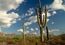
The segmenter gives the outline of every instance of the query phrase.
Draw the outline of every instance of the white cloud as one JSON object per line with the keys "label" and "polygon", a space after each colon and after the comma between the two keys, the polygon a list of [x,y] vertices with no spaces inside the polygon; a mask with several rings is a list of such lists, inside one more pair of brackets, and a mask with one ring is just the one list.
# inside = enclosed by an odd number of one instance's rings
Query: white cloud
{"label": "white cloud", "polygon": [[29,16],[33,14],[34,13],[34,9],[32,8],[28,8],[30,9],[26,12],[29,13],[27,15]]}
{"label": "white cloud", "polygon": [[58,32],[61,30],[57,29],[52,29],[48,31],[51,33],[56,32]]}
{"label": "white cloud", "polygon": [[[23,29],[19,29],[16,31],[21,32],[23,33]],[[25,34],[29,33],[29,31],[24,31],[24,35]]]}
{"label": "white cloud", "polygon": [[20,21],[21,20],[20,15],[18,19]]}
{"label": "white cloud", "polygon": [[16,30],[19,32],[23,32],[23,29],[18,29],[20,30]]}
{"label": "white cloud", "polygon": [[31,25],[33,23],[29,22],[24,23],[25,26]]}
{"label": "white cloud", "polygon": [[52,15],[54,15],[58,12],[54,11],[53,10]]}
{"label": "white cloud", "polygon": [[18,14],[13,12],[8,14],[7,13],[8,11],[12,9],[16,9],[19,5],[19,4],[23,2],[25,0],[0,0],[0,26],[3,27],[9,27],[13,24],[16,23],[17,20],[16,19],[20,16]]}
{"label": "white cloud", "polygon": [[28,29],[29,29],[29,27],[25,27]]}
{"label": "white cloud", "polygon": [[65,10],[65,5],[61,4],[63,3],[63,0],[54,0],[53,4],[49,7],[55,10],[56,10],[60,9]]}
{"label": "white cloud", "polygon": [[32,16],[27,20],[29,21],[24,24],[27,26],[37,22],[37,16]]}
{"label": "white cloud", "polygon": [[32,29],[31,27],[31,31],[34,31],[33,27]]}
{"label": "white cloud", "polygon": [[50,31],[49,29],[49,34],[52,35],[59,35],[60,33],[60,29],[51,29]]}
{"label": "white cloud", "polygon": [[21,3],[25,0],[16,0],[17,3]]}
{"label": "white cloud", "polygon": [[8,13],[0,11],[0,26],[3,27],[9,27],[13,24],[16,23],[16,20],[13,19],[16,19],[20,16],[18,14],[14,13],[6,14]]}
{"label": "white cloud", "polygon": [[54,22],[51,23],[54,24]]}
{"label": "white cloud", "polygon": [[31,16],[29,19],[30,22],[32,23],[36,23],[37,21],[37,16]]}
{"label": "white cloud", "polygon": [[25,0],[0,0],[0,10],[3,11],[7,11],[12,9],[16,9],[19,5],[19,4],[23,2]]}
{"label": "white cloud", "polygon": [[22,18],[26,18],[24,17],[30,16],[34,13],[34,9],[33,8],[29,8],[25,14],[20,17]]}
{"label": "white cloud", "polygon": [[[60,32],[60,30],[58,29],[52,29],[48,30],[50,35],[51,34],[53,33],[54,34],[58,32]],[[42,30],[44,31],[42,32],[46,34],[46,30]]]}
{"label": "white cloud", "polygon": [[40,29],[36,28],[34,29],[38,31]]}

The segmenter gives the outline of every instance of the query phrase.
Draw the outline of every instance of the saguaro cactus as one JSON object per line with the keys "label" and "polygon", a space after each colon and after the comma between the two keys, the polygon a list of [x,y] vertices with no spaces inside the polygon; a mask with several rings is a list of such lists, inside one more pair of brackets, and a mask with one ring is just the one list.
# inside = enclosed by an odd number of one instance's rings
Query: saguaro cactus
{"label": "saguaro cactus", "polygon": [[23,35],[24,45],[26,45],[25,42],[26,44],[25,39],[25,25],[23,23]]}
{"label": "saguaro cactus", "polygon": [[[45,5],[45,16],[43,15],[42,14],[42,9],[40,0],[39,1],[39,8],[36,9],[36,13],[38,22],[40,29],[40,38],[42,43],[44,41],[43,32],[44,27],[48,26],[47,25],[46,22],[47,24],[47,9]],[[43,16],[43,20],[42,17],[42,15]],[[47,29],[47,28],[46,27],[46,29]]]}

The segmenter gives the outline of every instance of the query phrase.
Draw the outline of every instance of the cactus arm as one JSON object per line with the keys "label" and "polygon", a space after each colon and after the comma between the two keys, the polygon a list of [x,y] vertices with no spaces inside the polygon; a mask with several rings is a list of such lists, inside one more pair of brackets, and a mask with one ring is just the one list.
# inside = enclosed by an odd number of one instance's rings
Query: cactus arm
{"label": "cactus arm", "polygon": [[44,26],[45,16],[43,14],[43,28]]}
{"label": "cactus arm", "polygon": [[41,1],[39,0],[39,6],[41,9]]}
{"label": "cactus arm", "polygon": [[48,26],[46,26],[46,30],[47,36],[47,42],[49,39],[49,33]]}
{"label": "cactus arm", "polygon": [[45,7],[45,16],[44,27],[46,26],[47,20],[47,10],[48,12],[46,5]]}
{"label": "cactus arm", "polygon": [[36,10],[37,20],[40,27],[40,19],[39,15],[38,8]]}

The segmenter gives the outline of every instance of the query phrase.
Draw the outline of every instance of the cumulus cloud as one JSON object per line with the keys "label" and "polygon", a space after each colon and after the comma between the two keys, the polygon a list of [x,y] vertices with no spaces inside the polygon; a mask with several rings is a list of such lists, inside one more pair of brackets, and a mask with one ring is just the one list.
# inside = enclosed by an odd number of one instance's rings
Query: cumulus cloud
{"label": "cumulus cloud", "polygon": [[34,29],[38,31],[40,29],[36,28]]}
{"label": "cumulus cloud", "polygon": [[31,25],[33,23],[29,22],[24,23],[25,26]]}
{"label": "cumulus cloud", "polygon": [[61,4],[63,3],[63,0],[54,0],[53,4],[51,4],[50,8],[54,9],[52,10],[56,10],[60,9],[65,10],[65,5]]}
{"label": "cumulus cloud", "polygon": [[31,27],[31,31],[34,31],[33,27],[32,29]]}
{"label": "cumulus cloud", "polygon": [[54,2],[52,4],[48,6],[49,10],[47,11],[51,12],[49,11],[53,12],[49,14],[52,14],[50,16],[54,15],[58,12],[55,10],[64,10],[65,12],[65,7],[64,0],[54,0]]}
{"label": "cumulus cloud", "polygon": [[37,22],[37,16],[32,16],[27,20],[29,21],[25,23],[25,26],[27,26]]}
{"label": "cumulus cloud", "polygon": [[34,9],[33,8],[29,8],[25,14],[20,17],[22,18],[26,18],[24,17],[30,16],[34,13]]}
{"label": "cumulus cloud", "polygon": [[37,16],[31,16],[29,19],[30,22],[33,23],[37,22]]}
{"label": "cumulus cloud", "polygon": [[20,30],[16,30],[19,32],[23,32],[23,29],[18,29]]}
{"label": "cumulus cloud", "polygon": [[29,27],[25,27],[28,29],[29,29]]}
{"label": "cumulus cloud", "polygon": [[0,26],[3,27],[9,27],[13,24],[16,23],[16,19],[20,16],[19,15],[13,12],[10,14],[8,14],[5,12],[0,11]]}
{"label": "cumulus cloud", "polygon": [[[23,29],[19,29],[16,31],[21,32],[23,33]],[[29,33],[28,29],[27,31],[24,31],[24,34],[28,34]]]}
{"label": "cumulus cloud", "polygon": [[19,5],[19,4],[23,2],[25,0],[0,0],[0,10],[5,11],[11,10],[12,9],[16,9]]}
{"label": "cumulus cloud", "polygon": [[18,14],[13,12],[8,14],[7,13],[8,11],[12,9],[16,9],[19,5],[19,4],[23,2],[25,0],[0,0],[0,26],[3,27],[9,27],[13,24],[16,23],[17,20],[16,19],[20,16]]}
{"label": "cumulus cloud", "polygon": [[54,15],[58,12],[54,11],[53,10],[52,15]]}
{"label": "cumulus cloud", "polygon": [[57,29],[52,29],[48,31],[51,33],[54,32],[59,32],[61,30]]}
{"label": "cumulus cloud", "polygon": [[28,12],[27,10],[27,15],[25,14],[27,16],[29,16],[33,14],[34,13],[34,9],[33,8],[29,8]]}
{"label": "cumulus cloud", "polygon": [[[52,29],[48,30],[50,35],[51,34],[53,33],[54,34],[60,31],[59,29]],[[45,30],[42,32],[46,34],[46,30]]]}

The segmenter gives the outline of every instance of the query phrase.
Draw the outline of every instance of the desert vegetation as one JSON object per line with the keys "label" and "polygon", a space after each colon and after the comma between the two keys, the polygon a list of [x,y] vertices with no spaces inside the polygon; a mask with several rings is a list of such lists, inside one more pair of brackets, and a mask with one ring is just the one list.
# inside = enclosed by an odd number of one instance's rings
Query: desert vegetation
{"label": "desert vegetation", "polygon": [[[53,35],[55,36],[51,35],[49,37],[48,43],[47,41],[41,42],[40,40],[40,36],[35,36],[37,35],[32,36],[32,35],[25,36],[25,43],[24,40],[23,35],[22,38],[19,34],[17,37],[17,35],[11,38],[4,37],[0,37],[0,42],[6,42],[8,44],[12,44],[16,45],[14,44],[21,45],[65,45],[65,36],[64,38],[65,34],[61,34],[63,35],[56,35],[58,36]],[[46,36],[44,38],[46,41]]]}
{"label": "desert vegetation", "polygon": [[[26,31],[24,23],[23,25],[23,32],[22,33],[17,35],[16,33],[13,37],[9,36],[9,37],[5,35],[6,36],[0,36],[0,43],[2,43],[4,44],[0,44],[1,45],[65,45],[65,34],[58,35],[54,35],[50,34],[52,35],[49,34],[49,30],[47,22],[47,13],[48,11],[47,6],[46,4],[44,9],[45,15],[42,15],[43,8],[42,10],[42,8],[41,1],[39,0],[39,4],[37,5],[40,5],[36,8],[35,12],[36,10],[37,21],[39,26],[40,34],[39,36],[34,34],[25,34],[25,29]],[[46,35],[44,35],[43,31],[46,30],[46,34],[45,32]],[[4,42],[5,42],[6,43],[4,43]]]}

